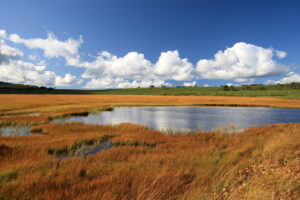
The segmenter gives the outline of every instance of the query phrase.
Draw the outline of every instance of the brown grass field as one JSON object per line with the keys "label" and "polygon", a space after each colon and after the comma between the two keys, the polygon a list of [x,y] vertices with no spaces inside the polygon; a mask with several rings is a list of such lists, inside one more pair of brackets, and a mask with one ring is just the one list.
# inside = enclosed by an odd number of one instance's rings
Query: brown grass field
{"label": "brown grass field", "polygon": [[[264,200],[270,199],[279,200],[300,199],[300,124],[277,124],[250,128],[239,134],[226,134],[218,132],[201,132],[196,134],[168,135],[143,126],[130,124],[110,125],[86,125],[77,123],[57,124],[46,124],[50,119],[110,109],[115,106],[152,105],[229,106],[262,106],[300,108],[300,100],[291,100],[272,98],[242,97],[144,96],[132,96],[64,95],[0,95],[0,126],[30,124],[34,125],[32,129],[34,133],[28,136],[0,136],[0,199],[81,199],[120,200],[204,200],[242,199],[251,200],[255,199]],[[86,156],[71,156],[75,153],[88,147],[97,145],[104,141],[110,141],[111,148]],[[40,113],[40,115],[25,116],[30,113]]]}

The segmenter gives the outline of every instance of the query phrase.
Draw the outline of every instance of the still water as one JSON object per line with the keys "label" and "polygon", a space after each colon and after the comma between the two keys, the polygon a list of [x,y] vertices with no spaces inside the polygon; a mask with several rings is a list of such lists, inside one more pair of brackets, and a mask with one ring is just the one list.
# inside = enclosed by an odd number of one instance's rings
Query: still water
{"label": "still water", "polygon": [[112,111],[108,111],[92,114],[85,116],[72,117],[64,120],[54,120],[53,123],[77,122],[89,124],[116,124],[129,122],[131,123],[145,125],[153,129],[163,130],[168,128],[183,129],[189,129],[194,130],[200,127],[203,130],[210,130],[216,127],[231,125],[241,128],[245,128],[255,126],[260,126],[275,123],[300,123],[300,109],[286,109],[278,108],[256,107],[198,107],[178,106],[174,107],[168,106],[160,106],[158,107],[117,107]]}
{"label": "still water", "polygon": [[9,126],[7,127],[3,127],[1,128],[0,126],[0,136],[12,136],[23,135],[21,136],[29,135],[30,133],[30,128],[32,127],[28,126]]}

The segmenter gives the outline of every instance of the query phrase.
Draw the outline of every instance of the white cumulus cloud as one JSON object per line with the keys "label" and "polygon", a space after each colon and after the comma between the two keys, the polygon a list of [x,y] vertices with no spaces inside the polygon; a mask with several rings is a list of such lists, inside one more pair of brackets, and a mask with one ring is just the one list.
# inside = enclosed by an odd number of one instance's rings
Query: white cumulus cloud
{"label": "white cumulus cloud", "polygon": [[162,52],[159,58],[157,63],[155,65],[153,70],[154,74],[160,76],[165,79],[170,79],[178,81],[190,80],[193,78],[193,74],[192,74],[194,70],[193,66],[188,60],[187,58],[183,59],[179,57],[179,53],[176,49],[175,51],[172,51]]}
{"label": "white cumulus cloud", "polygon": [[6,36],[6,31],[4,30],[0,30],[0,40],[1,38],[4,39],[8,36]]}
{"label": "white cumulus cloud", "polygon": [[272,48],[264,48],[254,45],[240,42],[227,49],[223,51],[218,51],[215,55],[213,60],[203,59],[198,61],[196,69],[202,78],[211,79],[216,79],[235,80],[240,81],[244,79],[246,81],[250,78],[255,78],[259,77],[270,76],[283,73],[288,71],[289,67],[279,63],[273,57],[282,58],[287,55],[285,52],[273,50]]}
{"label": "white cumulus cloud", "polygon": [[[108,52],[101,52],[99,54],[94,62],[82,62],[81,65],[86,68],[85,72],[82,75],[83,78],[92,78],[92,80],[85,86],[91,88],[108,88],[108,86],[123,88],[134,87],[148,87],[151,85],[157,86],[164,85],[168,86],[167,80],[189,80],[193,77],[192,73],[194,69],[192,64],[186,59],[180,59],[178,51],[169,51],[167,52],[163,52],[155,64],[152,63],[144,57],[144,55],[137,52],[130,52],[123,57],[118,57]],[[125,81],[117,82],[121,79],[129,79],[132,81]],[[115,80],[107,81],[110,79],[114,79]]]}
{"label": "white cumulus cloud", "polygon": [[119,77],[137,79],[141,79],[148,75],[151,69],[151,62],[145,59],[143,54],[142,54],[135,52],[129,52],[128,54],[123,57],[119,58],[116,59],[112,61],[110,67],[109,65],[109,69],[112,75]]}
{"label": "white cumulus cloud", "polygon": [[117,85],[117,88],[138,88],[138,87],[142,88],[146,88],[152,86],[156,87],[169,86],[167,87],[172,86],[171,84],[166,82],[162,80],[143,80],[139,81],[135,80],[130,82],[131,81],[127,81],[129,80],[122,82]]}
{"label": "white cumulus cloud", "polygon": [[69,86],[81,84],[83,81],[82,79],[78,79],[77,77],[72,75],[68,73],[63,77],[59,76],[58,75],[55,79],[55,85],[58,86]]}
{"label": "white cumulus cloud", "polygon": [[283,51],[280,51],[276,50],[275,53],[276,51],[276,55],[278,58],[282,58],[286,57],[287,53]]}
{"label": "white cumulus cloud", "polygon": [[196,81],[192,81],[194,82],[185,82],[184,81],[183,86],[189,87],[193,86],[193,87],[197,85]]}
{"label": "white cumulus cloud", "polygon": [[83,41],[82,37],[81,37],[77,40],[70,38],[69,39],[65,41],[61,41],[56,38],[54,34],[50,33],[48,33],[48,37],[45,39],[40,38],[24,39],[19,36],[20,35],[14,34],[9,35],[9,38],[11,42],[24,44],[27,47],[32,49],[36,48],[38,49],[42,49],[44,52],[44,56],[48,58],[59,57],[64,57],[66,60],[68,65],[70,65],[74,66],[78,65],[80,58],[78,50]]}
{"label": "white cumulus cloud", "polygon": [[156,87],[167,86],[171,86],[171,84],[161,80],[139,80],[141,81],[135,80],[131,81],[121,78],[103,77],[105,78],[98,79],[92,78],[85,86],[85,88],[96,89],[103,88],[101,89],[118,88],[137,88],[139,87],[144,88],[149,87],[152,85]]}
{"label": "white cumulus cloud", "polygon": [[101,52],[98,56],[95,61],[90,63],[86,62],[81,63],[81,67],[82,66],[88,69],[83,73],[82,77],[87,78],[98,78],[103,75],[108,76],[113,76],[121,78],[139,79],[143,79],[144,77],[149,75],[151,71],[151,65],[152,65],[150,61],[144,58],[144,55],[136,52],[130,52],[123,57],[118,57],[107,52]]}
{"label": "white cumulus cloud", "polygon": [[[204,79],[214,79],[233,80],[236,82],[254,82],[256,78],[277,75],[287,72],[291,69],[286,65],[279,63],[278,60],[286,57],[287,53],[283,51],[276,50],[272,48],[266,48],[242,42],[237,43],[223,51],[219,51],[215,54],[213,59],[200,59],[195,66],[186,58],[182,58],[177,50],[161,52],[160,56],[156,60],[152,62],[146,58],[144,54],[133,51],[129,52],[122,56],[118,56],[106,51],[101,51],[92,61],[87,61],[81,58],[79,48],[83,44],[83,40],[81,36],[77,39],[69,38],[65,40],[59,40],[54,34],[50,33],[44,38],[23,38],[16,34],[7,35],[6,30],[0,30],[0,63],[2,70],[2,79],[11,77],[15,80],[34,83],[32,79],[37,78],[36,83],[41,85],[44,79],[45,84],[51,84],[57,86],[70,86],[84,82],[75,76],[68,74],[60,76],[54,72],[46,71],[46,65],[44,60],[63,57],[66,61],[65,65],[84,68],[80,78],[87,79],[86,88],[117,88],[140,87],[148,87],[152,85],[158,86],[163,85],[168,85],[170,81],[184,81],[183,86],[192,86],[196,84],[195,80]],[[27,57],[31,62],[22,61],[23,54],[20,50],[5,44],[5,41],[24,45],[30,49],[41,49],[44,56],[28,53]],[[21,70],[18,76],[15,76],[9,72],[9,69]],[[283,81],[297,77],[296,75],[290,75]]]}
{"label": "white cumulus cloud", "polygon": [[0,64],[4,63],[8,63],[11,60],[15,60],[21,58],[23,56],[23,52],[15,48],[11,47],[7,45],[6,45],[4,40],[0,40]]}
{"label": "white cumulus cloud", "polygon": [[24,61],[22,60],[23,52],[13,47],[7,45],[4,40],[0,40],[0,81],[15,83],[27,84],[41,86],[68,86],[81,83],[74,75],[67,74],[63,77],[59,76],[54,72],[49,71],[45,71],[46,67],[45,65],[37,65],[33,63]]}
{"label": "white cumulus cloud", "polygon": [[290,72],[287,76],[283,78],[276,82],[276,83],[280,83],[282,84],[296,82],[300,82],[300,75],[296,73],[292,72]]}
{"label": "white cumulus cloud", "polygon": [[274,80],[267,80],[267,82],[266,80],[264,84],[269,85],[273,85],[277,82]]}

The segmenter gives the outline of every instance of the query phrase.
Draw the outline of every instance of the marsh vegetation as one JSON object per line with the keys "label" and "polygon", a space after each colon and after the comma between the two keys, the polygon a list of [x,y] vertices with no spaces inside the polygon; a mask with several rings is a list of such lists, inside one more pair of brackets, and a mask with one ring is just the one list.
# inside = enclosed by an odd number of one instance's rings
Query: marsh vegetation
{"label": "marsh vegetation", "polygon": [[[5,199],[66,199],[200,199],[297,199],[299,195],[299,134],[300,128],[299,124],[281,124],[247,129],[243,133],[230,135],[217,132],[203,132],[195,134],[167,135],[158,131],[150,130],[146,127],[129,124],[124,124],[112,126],[86,125],[76,123],[48,124],[39,126],[39,132],[25,137],[0,137],[0,166],[0,196]],[[84,156],[70,156],[85,146],[92,146],[109,138],[111,148]]]}
{"label": "marsh vegetation", "polygon": [[[150,199],[160,200],[227,199],[296,199],[300,196],[300,162],[300,127],[300,123],[276,124],[259,127],[248,128],[240,133],[232,134],[223,133],[222,129],[218,129],[208,132],[201,130],[193,134],[166,134],[159,131],[150,129],[145,126],[126,123],[114,125],[94,125],[71,122],[62,124],[48,123],[53,119],[101,111],[111,109],[116,106],[153,105],[170,105],[221,104],[264,105],[282,107],[300,107],[300,101],[269,98],[213,97],[169,97],[165,98],[150,96],[137,98],[133,96],[118,96],[28,95],[24,96],[12,95],[1,95],[0,116],[0,125],[31,125],[32,134],[25,136],[0,136],[0,199],[110,199],[114,200],[122,199],[135,200]],[[39,113],[39,115],[26,116],[27,113]]]}

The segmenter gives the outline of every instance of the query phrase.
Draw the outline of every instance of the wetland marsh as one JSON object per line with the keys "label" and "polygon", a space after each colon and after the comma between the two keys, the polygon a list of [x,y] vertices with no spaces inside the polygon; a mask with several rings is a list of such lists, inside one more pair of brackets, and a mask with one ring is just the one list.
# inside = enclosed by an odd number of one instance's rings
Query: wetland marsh
{"label": "wetland marsh", "polygon": [[[130,96],[47,95],[0,95],[0,123],[1,127],[18,126],[31,127],[31,135],[0,136],[0,199],[113,199],[151,199],[163,200],[179,199],[183,200],[206,199],[266,199],[273,195],[277,199],[295,199],[299,197],[300,170],[299,155],[300,127],[299,123],[283,123],[247,128],[238,134],[227,134],[220,131],[202,131],[192,134],[166,134],[147,126],[123,122],[121,116],[132,116],[142,124],[144,114],[150,121],[169,122],[180,127],[192,127],[187,123],[179,123],[181,119],[190,121],[190,115],[197,119],[194,123],[198,125],[199,119],[196,114],[204,114],[203,122],[208,119],[222,123],[228,121],[238,115],[237,120],[247,119],[259,123],[298,122],[299,112],[293,108],[300,108],[300,100],[293,100],[270,98],[210,97],[176,97],[142,96],[138,98]],[[79,123],[91,117],[97,121],[102,114],[107,119],[118,118],[115,124],[108,125]],[[54,121],[64,119],[71,120],[67,123],[49,123]],[[220,106],[224,107],[194,107],[195,105]],[[249,107],[226,107],[240,105]],[[81,119],[76,122],[70,122],[74,119]],[[269,107],[288,107],[288,109]],[[223,111],[217,115],[218,108]],[[119,118],[113,115],[118,112]],[[267,108],[254,106],[269,106]],[[180,108],[183,112],[178,115]],[[108,123],[104,118],[100,120]]]}

